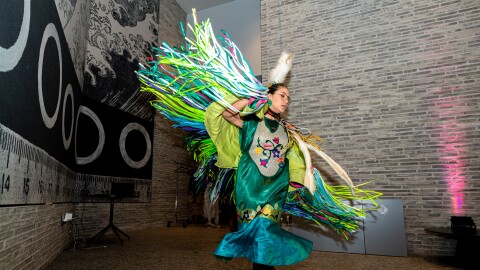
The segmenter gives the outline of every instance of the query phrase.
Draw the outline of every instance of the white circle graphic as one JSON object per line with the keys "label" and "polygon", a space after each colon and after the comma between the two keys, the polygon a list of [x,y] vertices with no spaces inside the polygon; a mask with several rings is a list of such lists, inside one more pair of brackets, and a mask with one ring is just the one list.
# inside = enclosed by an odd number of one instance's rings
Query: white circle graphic
{"label": "white circle graphic", "polygon": [[[62,78],[62,62],[61,49],[60,45],[59,36],[55,26],[53,23],[49,23],[45,28],[40,49],[40,52],[38,66],[38,90],[40,107],[43,120],[47,128],[51,129],[54,125],[57,119],[61,100]],[[43,96],[42,78],[43,70],[43,65],[44,53],[45,47],[47,42],[50,37],[54,38],[57,47],[59,62],[59,91],[57,104],[54,115],[51,117],[49,117],[46,111]]]}
{"label": "white circle graphic", "polygon": [[[92,110],[87,107],[80,105],[77,115],[75,128],[76,132],[75,141],[75,156],[77,165],[82,165],[90,163],[97,159],[101,153],[103,149],[105,141],[105,134],[103,126],[100,120],[96,114]],[[82,113],[90,117],[94,122],[98,129],[99,141],[96,150],[90,155],[86,157],[78,157],[77,152],[78,125],[79,116]]]}
{"label": "white circle graphic", "polygon": [[30,0],[24,0],[24,9],[23,14],[22,23],[18,37],[14,44],[9,48],[5,48],[0,46],[0,72],[5,72],[11,70],[16,67],[20,59],[21,59],[27,43],[30,26]]}
{"label": "white circle graphic", "polygon": [[[75,118],[74,111],[74,101],[73,90],[71,84],[68,84],[67,88],[66,89],[63,101],[62,124],[62,135],[63,143],[65,150],[69,150],[68,149],[70,145],[73,134],[74,116]],[[72,104],[70,105],[72,106],[71,113],[71,119],[70,132],[69,139],[65,138],[65,114],[66,102],[68,97],[70,95]]]}
{"label": "white circle graphic", "polygon": [[[151,155],[151,143],[149,135],[145,128],[141,125],[137,123],[133,122],[125,126],[120,135],[119,144],[120,150],[122,157],[127,164],[131,167],[137,169],[144,167],[149,160]],[[126,138],[130,131],[135,130],[140,131],[145,138],[146,144],[146,151],[145,155],[142,160],[138,161],[133,161],[128,155],[126,151],[125,142],[126,142]]]}

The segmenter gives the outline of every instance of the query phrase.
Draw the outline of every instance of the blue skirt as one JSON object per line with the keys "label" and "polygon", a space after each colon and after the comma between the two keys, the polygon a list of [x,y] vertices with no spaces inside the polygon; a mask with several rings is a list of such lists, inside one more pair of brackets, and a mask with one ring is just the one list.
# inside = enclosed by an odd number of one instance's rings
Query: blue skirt
{"label": "blue skirt", "polygon": [[239,231],[227,234],[217,248],[214,253],[219,258],[227,260],[242,257],[246,257],[253,263],[275,266],[290,265],[305,260],[309,255],[312,250],[312,242],[287,231],[282,229],[278,223],[269,219],[260,217],[256,217],[249,223],[239,222]]}

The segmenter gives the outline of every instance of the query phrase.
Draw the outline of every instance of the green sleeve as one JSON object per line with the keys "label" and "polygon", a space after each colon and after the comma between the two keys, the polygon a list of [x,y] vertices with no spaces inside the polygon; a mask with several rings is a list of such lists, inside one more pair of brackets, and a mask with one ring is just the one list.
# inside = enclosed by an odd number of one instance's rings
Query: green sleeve
{"label": "green sleeve", "polygon": [[[208,133],[216,147],[218,153],[216,166],[220,168],[237,168],[241,153],[239,142],[239,129],[234,125],[225,119],[221,114],[225,111],[225,107],[218,103],[213,103],[206,109],[204,123]],[[258,110],[255,114],[258,118],[262,119],[269,106],[264,105],[262,109]],[[225,101],[232,104],[239,100],[236,96],[231,95],[225,97]],[[247,106],[239,115],[246,115],[253,110]]]}
{"label": "green sleeve", "polygon": [[[206,109],[204,123],[208,133],[216,147],[218,153],[216,166],[220,168],[236,168],[241,154],[239,144],[239,131],[237,127],[225,119],[222,115],[226,108],[217,103],[213,103]],[[234,96],[228,96],[224,99],[231,104],[232,104],[239,99]]]}

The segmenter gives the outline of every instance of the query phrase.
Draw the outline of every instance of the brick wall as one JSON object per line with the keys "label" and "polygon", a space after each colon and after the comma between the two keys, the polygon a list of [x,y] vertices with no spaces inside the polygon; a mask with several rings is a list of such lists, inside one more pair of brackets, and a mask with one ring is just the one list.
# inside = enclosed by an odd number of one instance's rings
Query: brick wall
{"label": "brick wall", "polygon": [[59,255],[68,244],[70,240],[71,224],[61,225],[61,219],[62,213],[68,212],[72,212],[72,208],[71,204],[49,204],[49,205],[6,207],[0,208],[0,269],[38,269]]}
{"label": "brick wall", "polygon": [[[163,119],[163,116],[157,114],[156,118],[155,131],[154,159],[153,178],[159,185],[153,187],[153,191],[157,190],[159,195],[158,208],[160,215],[160,219],[163,225],[170,221],[175,221],[175,202],[178,191],[177,218],[180,219],[190,218],[194,215],[203,215],[202,202],[199,198],[195,199],[192,194],[188,195],[188,184],[190,179],[189,175],[181,172],[188,167],[196,168],[197,166],[191,154],[187,153],[186,146],[184,141],[185,133],[178,129],[171,128],[172,122]],[[186,14],[181,7],[177,4],[175,0],[163,0],[164,6],[160,5],[160,25],[159,42],[166,42],[172,47],[181,44],[185,44],[180,27],[180,19],[186,29]],[[181,173],[174,173],[177,168]],[[178,190],[177,187],[177,178],[178,180]]]}
{"label": "brick wall", "polygon": [[[269,69],[274,66],[282,49],[292,51],[294,58],[289,85],[293,101],[289,109],[289,118],[324,138],[323,148],[347,170],[354,181],[376,180],[370,187],[384,192],[386,198],[398,198],[403,199],[408,253],[420,254],[452,254],[455,242],[424,234],[424,227],[449,225],[450,215],[469,215],[480,223],[480,159],[478,154],[480,149],[480,78],[480,9],[477,1],[268,1],[261,1],[262,73],[266,79]],[[317,164],[325,169],[325,164],[317,160]],[[326,169],[327,176],[333,174]]]}

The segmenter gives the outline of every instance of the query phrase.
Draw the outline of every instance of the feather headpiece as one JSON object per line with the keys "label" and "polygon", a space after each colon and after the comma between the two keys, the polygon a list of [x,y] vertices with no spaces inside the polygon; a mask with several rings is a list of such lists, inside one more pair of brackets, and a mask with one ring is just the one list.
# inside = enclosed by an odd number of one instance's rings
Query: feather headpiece
{"label": "feather headpiece", "polygon": [[292,66],[292,54],[284,51],[285,52],[282,52],[280,57],[276,66],[271,70],[268,82],[269,85],[280,83],[284,83],[286,77]]}

